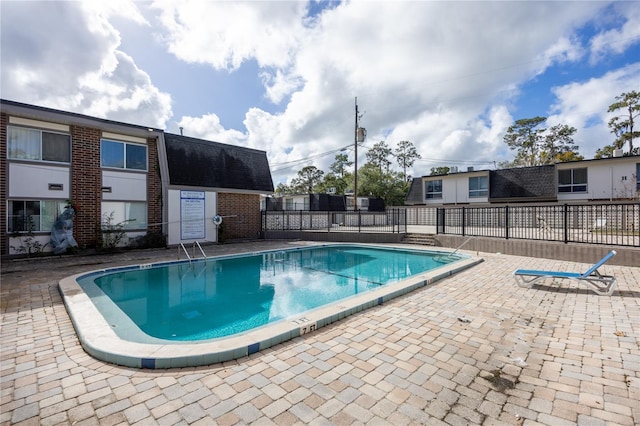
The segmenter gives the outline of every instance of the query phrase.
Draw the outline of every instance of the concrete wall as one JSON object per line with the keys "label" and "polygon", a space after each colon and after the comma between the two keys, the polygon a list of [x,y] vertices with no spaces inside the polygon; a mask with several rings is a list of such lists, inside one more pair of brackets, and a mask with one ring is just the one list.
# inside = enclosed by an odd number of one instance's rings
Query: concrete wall
{"label": "concrete wall", "polygon": [[217,232],[216,227],[212,220],[214,216],[218,214],[217,209],[217,193],[213,191],[185,191],[185,193],[199,193],[204,195],[204,209],[203,214],[198,223],[187,224],[186,230],[200,229],[203,231],[203,235],[196,238],[190,237],[187,235],[182,235],[182,201],[181,196],[182,190],[168,190],[167,201],[168,208],[167,241],[168,245],[178,245],[181,243],[191,243],[195,241],[201,242],[217,242]]}
{"label": "concrete wall", "polygon": [[308,241],[346,242],[363,243],[400,243],[406,234],[400,233],[368,233],[346,232],[324,232],[302,231],[265,231],[263,234],[264,239],[270,240],[273,239],[296,239]]}
{"label": "concrete wall", "polygon": [[[640,248],[614,246],[585,244],[567,244],[559,242],[553,242],[526,240],[509,240],[494,238],[473,237],[460,250],[464,250],[493,253],[500,253],[520,256],[563,260],[594,264],[612,250],[616,250],[617,255],[607,262],[609,264],[640,267]],[[469,238],[465,236],[445,235],[435,235],[436,242],[443,247],[456,248]]]}
{"label": "concrete wall", "polygon": [[[583,244],[567,244],[556,242],[551,242],[524,240],[508,240],[493,238],[472,237],[460,250],[490,253],[500,253],[520,256],[563,260],[590,264],[594,264],[612,250],[616,250],[617,254],[606,264],[640,267],[640,248]],[[324,232],[296,231],[266,231],[263,236],[266,239],[296,239],[310,241],[381,243],[401,243],[406,234],[378,233]],[[436,244],[441,247],[456,248],[470,237],[450,235],[434,235]]]}

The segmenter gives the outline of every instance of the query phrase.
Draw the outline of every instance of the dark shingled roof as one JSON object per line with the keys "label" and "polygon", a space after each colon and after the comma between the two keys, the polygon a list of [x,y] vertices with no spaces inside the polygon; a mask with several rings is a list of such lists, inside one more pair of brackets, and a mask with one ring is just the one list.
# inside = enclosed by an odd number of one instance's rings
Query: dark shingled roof
{"label": "dark shingled roof", "polygon": [[424,198],[423,191],[422,178],[413,178],[410,188],[405,199],[405,205],[423,204],[425,203]]}
{"label": "dark shingled roof", "polygon": [[509,201],[531,201],[556,200],[556,190],[555,165],[543,165],[543,166],[515,168],[490,171],[490,193],[489,197],[490,201],[496,201],[500,200]]}
{"label": "dark shingled roof", "polygon": [[255,191],[269,193],[274,191],[273,183],[267,158],[266,152],[257,150],[166,133],[164,134],[170,182],[171,185],[178,185]]}

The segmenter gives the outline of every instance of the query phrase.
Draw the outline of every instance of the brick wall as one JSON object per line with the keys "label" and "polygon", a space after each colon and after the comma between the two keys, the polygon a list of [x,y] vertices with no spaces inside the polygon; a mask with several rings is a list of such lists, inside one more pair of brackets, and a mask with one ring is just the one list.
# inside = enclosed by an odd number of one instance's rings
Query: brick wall
{"label": "brick wall", "polygon": [[101,203],[101,176],[100,147],[101,129],[71,126],[72,148],[71,179],[71,192],[73,201],[79,210],[76,215],[74,222],[74,236],[80,248],[95,247],[98,240],[98,228],[100,223]]}
{"label": "brick wall", "polygon": [[224,239],[253,239],[258,237],[261,228],[260,217],[260,196],[256,194],[222,193],[218,193],[217,206],[218,215],[224,216]]}
{"label": "brick wall", "polygon": [[8,249],[8,241],[9,237],[6,231],[7,227],[6,219],[7,217],[7,180],[7,132],[8,118],[7,114],[3,113],[0,116],[0,201],[0,228],[3,236],[0,240],[0,253],[6,254]]}
{"label": "brick wall", "polygon": [[162,230],[161,221],[162,223],[162,205],[163,207],[161,180],[157,148],[157,138],[147,138],[148,154],[148,161],[149,169],[147,177],[147,189],[148,211],[148,232],[158,232]]}

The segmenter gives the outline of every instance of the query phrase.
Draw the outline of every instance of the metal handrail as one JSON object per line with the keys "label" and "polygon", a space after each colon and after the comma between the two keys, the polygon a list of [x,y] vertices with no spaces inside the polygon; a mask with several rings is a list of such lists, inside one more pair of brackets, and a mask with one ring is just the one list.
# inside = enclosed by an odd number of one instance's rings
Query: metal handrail
{"label": "metal handrail", "polygon": [[202,253],[203,258],[205,258],[207,257],[204,251],[198,241],[194,241],[193,250],[193,257],[195,257],[195,247],[197,246],[200,251],[201,255]]}
{"label": "metal handrail", "polygon": [[178,260],[180,260],[180,249],[181,247],[187,257],[190,263],[192,259],[183,243],[180,243],[179,247],[178,248]]}

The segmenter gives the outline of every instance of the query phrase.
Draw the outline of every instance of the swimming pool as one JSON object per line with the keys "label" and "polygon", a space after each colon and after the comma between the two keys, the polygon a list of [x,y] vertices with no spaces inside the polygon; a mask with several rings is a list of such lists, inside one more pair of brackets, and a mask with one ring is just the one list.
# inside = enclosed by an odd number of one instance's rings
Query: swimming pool
{"label": "swimming pool", "polygon": [[242,357],[312,331],[359,311],[376,305],[474,265],[482,260],[459,255],[449,256],[447,252],[353,244],[326,244],[291,249],[209,258],[205,260],[168,262],[102,270],[77,275],[60,281],[60,290],[81,342],[86,351],[98,359],[131,367],[160,368],[204,365]]}

